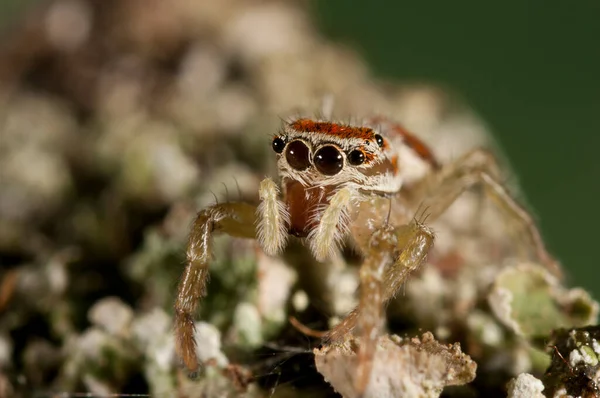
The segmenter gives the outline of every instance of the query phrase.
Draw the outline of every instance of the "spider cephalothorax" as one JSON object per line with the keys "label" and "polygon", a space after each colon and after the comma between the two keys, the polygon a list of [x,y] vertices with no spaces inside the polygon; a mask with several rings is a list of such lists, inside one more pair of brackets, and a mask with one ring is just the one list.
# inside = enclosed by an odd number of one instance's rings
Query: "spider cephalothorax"
{"label": "spider cephalothorax", "polygon": [[[356,204],[372,195],[383,197],[396,194],[401,190],[405,175],[412,173],[419,168],[425,172],[437,167],[434,157],[424,144],[402,128],[378,119],[368,120],[359,125],[304,118],[284,122],[282,131],[273,138],[272,146],[277,155],[277,164],[283,192],[283,204],[278,206],[280,222],[284,225],[278,232],[281,236],[284,226],[289,234],[306,238],[316,258],[322,260],[333,252],[347,234],[351,216],[350,211]],[[276,223],[275,216],[264,213],[259,225],[259,241],[264,239],[266,225]]]}
{"label": "spider cephalothorax", "polygon": [[397,291],[413,271],[423,264],[434,242],[434,233],[416,214],[418,208],[425,208],[430,221],[436,220],[463,192],[479,184],[506,213],[508,222],[520,226],[523,234],[517,243],[558,274],[559,268],[545,248],[536,226],[528,213],[518,205],[498,179],[495,159],[487,151],[476,149],[446,165],[439,165],[427,145],[398,125],[383,118],[375,118],[358,125],[304,118],[284,122],[281,132],[273,137],[272,147],[276,154],[280,184],[266,177],[259,186],[260,203],[258,207],[242,202],[218,204],[203,210],[198,214],[189,237],[186,268],[178,289],[175,326],[178,353],[191,371],[199,366],[195,350],[193,315],[200,299],[206,292],[213,234],[219,232],[239,237],[255,238],[267,254],[274,255],[282,251],[290,234],[305,239],[316,260],[324,260],[346,242],[351,242],[364,258],[360,273],[361,288],[358,307],[326,335],[329,340],[339,340],[356,332],[360,338],[356,390],[364,391],[369,381],[377,338],[383,327],[383,306]]}

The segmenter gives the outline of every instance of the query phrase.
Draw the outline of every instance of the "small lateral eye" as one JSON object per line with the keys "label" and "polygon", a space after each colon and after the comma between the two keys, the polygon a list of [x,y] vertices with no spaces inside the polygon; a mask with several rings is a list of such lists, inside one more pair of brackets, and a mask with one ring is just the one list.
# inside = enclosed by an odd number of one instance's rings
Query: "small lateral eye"
{"label": "small lateral eye", "polygon": [[348,160],[350,164],[355,166],[364,163],[365,159],[365,157],[364,153],[360,150],[354,150],[350,152],[348,156]]}
{"label": "small lateral eye", "polygon": [[277,153],[281,153],[283,150],[285,146],[285,143],[283,139],[279,137],[275,137],[272,142],[272,146],[273,150]]}
{"label": "small lateral eye", "polygon": [[328,145],[321,148],[315,153],[313,161],[316,167],[322,174],[327,175],[334,175],[338,173],[342,170],[344,164],[344,160],[342,155],[334,146]]}
{"label": "small lateral eye", "polygon": [[375,135],[375,139],[379,147],[383,147],[384,143],[383,137],[381,135],[377,134]]}

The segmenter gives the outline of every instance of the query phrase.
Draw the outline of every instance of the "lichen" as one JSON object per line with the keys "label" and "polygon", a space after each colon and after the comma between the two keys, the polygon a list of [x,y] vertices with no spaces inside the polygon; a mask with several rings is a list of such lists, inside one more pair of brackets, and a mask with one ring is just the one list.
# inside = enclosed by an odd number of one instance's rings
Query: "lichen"
{"label": "lichen", "polygon": [[522,373],[516,378],[510,381],[508,387],[508,398],[543,398],[545,397],[543,393],[544,387],[543,383],[532,375],[527,373]]}
{"label": "lichen", "polygon": [[474,379],[477,366],[468,355],[462,353],[460,345],[443,345],[436,341],[431,333],[425,333],[419,338],[400,338],[396,336],[385,336],[380,338],[374,360],[372,375],[365,392],[356,392],[354,381],[358,362],[356,352],[361,341],[352,340],[315,350],[317,369],[334,388],[345,397],[350,398],[362,396],[373,397],[438,397],[445,386],[453,386],[465,384]]}
{"label": "lichen", "polygon": [[494,313],[503,323],[507,327],[517,334],[530,339],[541,336],[547,336],[550,331],[558,328],[584,326],[597,322],[599,306],[586,292],[580,289],[567,290],[559,284],[558,280],[542,267],[534,264],[519,264],[512,267],[508,267],[501,271],[497,276],[489,296],[489,303]]}
{"label": "lichen", "polygon": [[552,362],[542,379],[550,397],[578,396],[586,398],[594,398],[600,396],[600,350],[597,350],[598,341],[600,341],[600,327],[596,326],[568,329],[556,329],[548,343],[548,351],[552,358]]}

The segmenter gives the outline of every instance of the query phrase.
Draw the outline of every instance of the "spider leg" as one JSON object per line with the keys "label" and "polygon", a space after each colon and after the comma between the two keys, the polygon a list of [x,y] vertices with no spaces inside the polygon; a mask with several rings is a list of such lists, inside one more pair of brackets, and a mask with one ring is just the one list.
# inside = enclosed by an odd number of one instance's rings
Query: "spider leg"
{"label": "spider leg", "polygon": [[354,333],[361,339],[358,351],[358,367],[355,382],[356,392],[364,392],[370,379],[378,339],[384,326],[384,305],[398,290],[413,272],[424,262],[429,251],[433,245],[434,239],[433,232],[418,220],[414,219],[410,224],[395,228],[384,226],[374,233],[369,243],[368,250],[364,253],[365,259],[360,270],[360,278],[361,284],[360,291],[359,306],[348,315],[344,320],[328,333],[326,338],[330,340],[339,340],[356,329]]}
{"label": "spider leg", "polygon": [[261,201],[257,211],[258,222],[257,227],[257,238],[261,246],[267,255],[274,255],[280,252],[284,247],[288,237],[287,227],[289,224],[290,216],[284,204],[279,198],[279,187],[269,178],[265,178],[261,183],[259,189],[259,196]]}
{"label": "spider leg", "polygon": [[321,216],[317,226],[308,234],[308,240],[311,251],[318,261],[322,261],[334,255],[342,238],[346,235],[349,222],[348,212],[352,198],[352,191],[347,188],[342,188],[335,193],[329,200],[329,204]]}
{"label": "spider leg", "polygon": [[246,238],[255,238],[254,226],[256,207],[242,202],[232,203],[216,204],[199,212],[193,224],[189,237],[186,254],[186,267],[178,285],[175,307],[175,325],[176,349],[177,353],[190,371],[196,371],[199,365],[196,352],[195,329],[193,316],[196,312],[200,300],[206,293],[206,287],[209,275],[209,265],[212,255],[212,244],[213,236],[218,233],[224,233],[232,236]]}
{"label": "spider leg", "polygon": [[195,330],[193,318],[200,300],[206,293],[206,286],[209,275],[208,267],[212,256],[212,240],[215,233],[224,233],[234,237],[257,239],[267,254],[274,254],[282,249],[287,237],[286,223],[289,217],[282,202],[278,198],[279,191],[275,183],[267,178],[261,182],[259,193],[261,202],[258,207],[241,202],[216,204],[199,212],[193,224],[189,237],[186,255],[187,264],[179,284],[175,306],[175,325],[176,349],[178,354],[190,371],[195,371],[199,365],[196,353]]}
{"label": "spider leg", "polygon": [[[548,253],[538,228],[530,213],[517,202],[497,176],[499,168],[496,159],[490,152],[480,149],[475,149],[442,169],[434,178],[436,178],[434,188],[427,193],[425,201],[427,205],[431,220],[435,220],[464,192],[477,185],[483,186],[486,192],[515,225],[519,226],[525,237],[526,248],[533,251],[538,260],[557,276],[562,278],[562,273],[559,265],[555,259]],[[519,241],[520,245],[525,242]]]}

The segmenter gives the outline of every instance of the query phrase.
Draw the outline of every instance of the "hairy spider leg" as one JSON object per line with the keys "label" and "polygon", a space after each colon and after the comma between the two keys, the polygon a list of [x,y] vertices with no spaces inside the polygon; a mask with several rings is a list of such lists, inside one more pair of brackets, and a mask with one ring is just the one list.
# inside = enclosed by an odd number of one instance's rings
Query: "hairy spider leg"
{"label": "hairy spider leg", "polygon": [[351,203],[353,194],[349,188],[342,188],[337,191],[329,200],[327,207],[323,212],[317,225],[309,234],[307,237],[311,251],[317,261],[323,261],[334,256],[337,250],[339,250],[339,245],[344,237],[348,233],[349,217],[348,213]]}
{"label": "hairy spider leg", "polygon": [[[331,341],[340,341],[356,329],[354,334],[360,338],[356,384],[356,391],[365,391],[369,381],[377,340],[384,323],[383,304],[393,297],[410,276],[425,260],[434,240],[433,232],[420,221],[416,219],[408,225],[394,229],[384,226],[375,232],[367,249],[363,250],[365,261],[360,270],[361,291],[359,305],[339,324],[328,332],[325,339]],[[449,206],[464,192],[478,184],[483,185],[487,193],[513,221],[520,226],[527,237],[526,244],[533,249],[537,258],[555,274],[561,276],[560,268],[546,250],[537,227],[529,213],[517,203],[497,177],[498,164],[492,154],[482,149],[476,149],[441,169],[434,177],[433,189],[428,191],[420,207],[427,209],[427,213],[422,215],[433,221],[446,211]],[[390,259],[389,254],[399,253],[397,258]]]}
{"label": "hairy spider leg", "polygon": [[196,350],[195,329],[193,317],[197,310],[200,299],[206,295],[206,287],[209,276],[209,266],[212,256],[212,250],[213,236],[218,233],[224,233],[234,237],[255,239],[255,220],[256,206],[241,202],[215,204],[199,212],[193,223],[187,246],[186,257],[186,266],[182,277],[179,283],[175,304],[175,325],[176,349],[179,356],[190,371],[197,371],[199,366]]}
{"label": "hairy spider leg", "polygon": [[267,178],[260,183],[259,196],[261,201],[258,207],[242,202],[216,204],[198,213],[191,229],[187,247],[186,256],[187,264],[179,284],[175,306],[175,330],[177,353],[190,371],[196,371],[199,365],[196,352],[195,331],[193,316],[197,310],[200,299],[206,295],[206,286],[209,275],[209,266],[212,256],[212,241],[215,234],[222,233],[235,237],[258,239],[259,243],[267,254],[275,254],[282,250],[288,236],[286,228],[289,219],[283,203],[278,199],[279,191],[276,184],[271,179]]}
{"label": "hairy spider leg", "polygon": [[475,149],[442,168],[434,177],[434,183],[425,195],[424,203],[427,207],[431,222],[443,214],[448,208],[462,193],[475,186],[479,185],[483,186],[486,193],[493,201],[509,218],[510,222],[519,227],[519,231],[526,239],[515,242],[527,251],[533,250],[535,257],[557,277],[562,278],[562,273],[559,264],[547,251],[539,230],[531,215],[517,202],[497,176],[498,164],[496,158],[488,151],[481,149]]}
{"label": "hairy spider leg", "polygon": [[340,323],[327,333],[325,340],[340,341],[351,332],[361,339],[358,351],[358,365],[355,383],[356,392],[365,392],[369,382],[378,339],[384,327],[385,316],[384,311],[384,305],[398,290],[411,274],[423,264],[434,242],[434,233],[416,218],[411,223],[398,227],[384,225],[373,233],[367,247],[363,249],[365,259],[359,273],[361,285],[360,290],[359,305]]}
{"label": "hairy spider leg", "polygon": [[278,187],[273,180],[269,178],[265,178],[261,183],[259,189],[259,196],[261,201],[257,210],[257,237],[259,244],[263,249],[267,255],[276,255],[282,251],[288,239],[288,226],[290,222],[290,215],[285,205],[280,199],[280,192]]}

